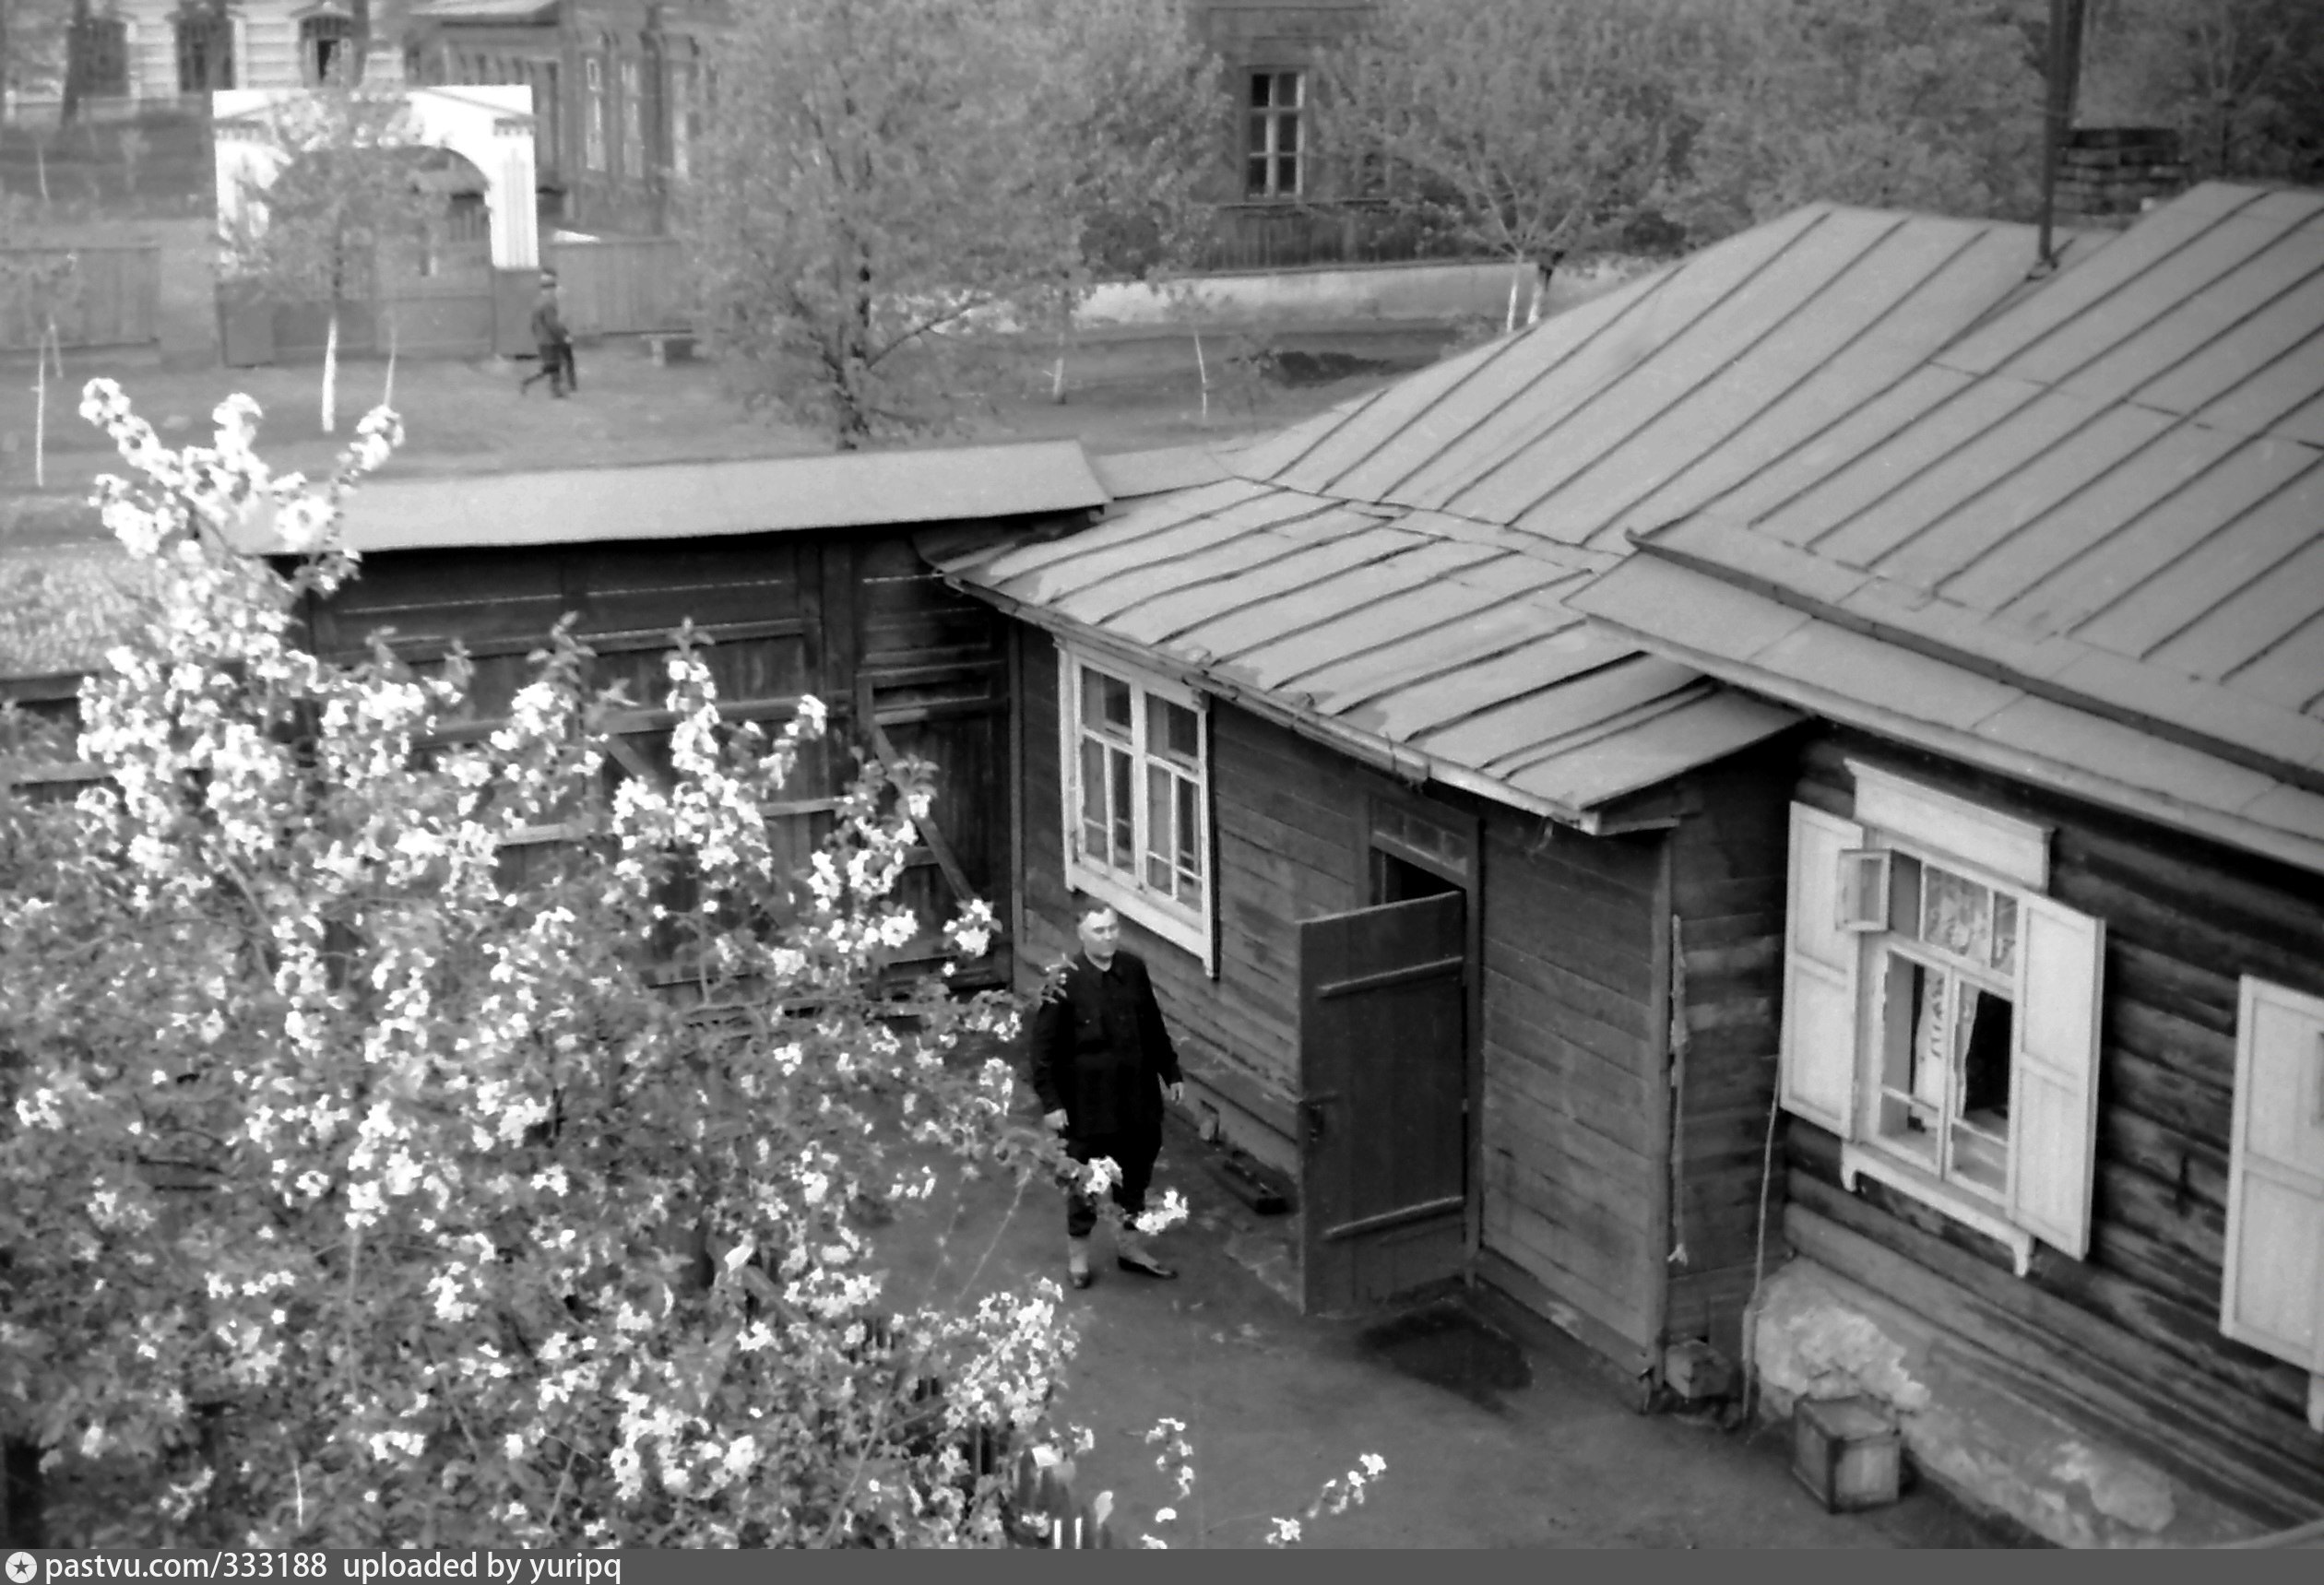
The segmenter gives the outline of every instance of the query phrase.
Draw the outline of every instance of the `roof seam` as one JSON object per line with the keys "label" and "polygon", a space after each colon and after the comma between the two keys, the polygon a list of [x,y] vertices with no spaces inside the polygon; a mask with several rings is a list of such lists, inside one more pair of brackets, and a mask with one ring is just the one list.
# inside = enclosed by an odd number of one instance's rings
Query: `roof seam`
{"label": "roof seam", "polygon": [[[1679,271],[1679,267],[1666,267],[1645,280],[1629,303],[1519,385],[1495,410],[1505,410],[1520,401],[1591,347],[1597,344],[1641,309],[1659,298]],[[1405,488],[1414,478],[1440,463],[1445,455],[1476,432],[1474,426],[1436,448],[1382,488],[1379,494],[1384,501]],[[1512,347],[1544,332],[1539,325],[1511,340]],[[1481,474],[1471,477],[1464,490],[1486,476]],[[1531,438],[1517,445],[1520,452],[1535,443]]]}
{"label": "roof seam", "polygon": [[[1854,350],[1862,340],[1891,319],[1986,238],[1998,234],[1994,227],[1977,229],[1890,305],[1888,311],[1868,321],[1822,361],[1788,384],[1721,441],[1723,447]],[[1891,392],[1919,366],[1910,365],[1864,402],[1846,409],[1770,457],[1690,510],[1703,513],[1784,463],[1872,401]],[[1720,447],[1705,447],[1686,464],[1609,516],[1608,527],[1658,493],[1678,484],[1693,471],[1709,464]]]}
{"label": "roof seam", "polygon": [[[1715,312],[1787,253],[1796,242],[1828,221],[1832,211],[1826,206],[1806,225],[1705,305],[1679,331],[1634,358],[1571,404],[1549,424],[1512,445],[1508,455],[1472,475],[1449,500],[1472,494],[1505,468],[1534,451],[1591,405],[1605,398],[1680,334]],[[1683,272],[1683,267],[1671,271],[1666,280],[1676,281]],[[1632,307],[1633,311],[1647,301],[1643,294]],[[1524,515],[1522,511],[1512,515],[1512,519]]]}
{"label": "roof seam", "polygon": [[[1839,279],[1850,273],[1905,227],[1911,217],[1898,215],[1876,236],[1810,291],[1725,360],[1650,413],[1540,496],[1535,498],[1512,515],[1514,521],[1532,515],[1580,480],[1608,463],[1616,452],[1684,404],[1712,382],[1723,376],[1818,303]],[[1772,267],[1815,228],[1808,228],[1768,260],[1761,269]],[[1687,329],[1701,325],[1733,292],[1709,306]],[[1749,285],[1761,272],[1756,271],[1737,285],[1737,291]],[[1717,447],[1703,446],[1694,460],[1699,461]],[[1853,337],[1830,356],[1836,357],[1856,339]],[[1802,379],[1828,365],[1829,357]],[[1884,313],[1874,320],[1875,325],[1888,316]],[[1683,329],[1673,342],[1687,333]]]}

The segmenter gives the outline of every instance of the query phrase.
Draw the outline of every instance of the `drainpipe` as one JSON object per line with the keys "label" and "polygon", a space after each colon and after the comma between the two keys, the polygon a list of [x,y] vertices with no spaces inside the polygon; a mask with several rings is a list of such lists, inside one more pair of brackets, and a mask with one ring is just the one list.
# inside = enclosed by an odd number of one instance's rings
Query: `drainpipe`
{"label": "drainpipe", "polygon": [[2047,50],[2047,101],[2045,121],[2044,162],[2036,275],[2046,275],[2057,267],[2053,234],[2057,173],[2070,133],[2079,73],[2084,0],[2050,0]]}

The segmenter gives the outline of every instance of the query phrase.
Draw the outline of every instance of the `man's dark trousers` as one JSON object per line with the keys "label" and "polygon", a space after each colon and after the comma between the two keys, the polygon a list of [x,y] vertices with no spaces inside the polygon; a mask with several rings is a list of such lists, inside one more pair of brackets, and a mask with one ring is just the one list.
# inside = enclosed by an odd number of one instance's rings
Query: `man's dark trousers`
{"label": "man's dark trousers", "polygon": [[[1085,1137],[1076,1135],[1068,1138],[1068,1152],[1073,1160],[1082,1163],[1110,1157],[1120,1169],[1120,1176],[1111,1189],[1111,1198],[1127,1217],[1134,1218],[1144,1210],[1144,1200],[1161,1144],[1159,1124],[1152,1129]],[[1098,1216],[1095,1201],[1076,1191],[1068,1191],[1068,1236],[1078,1238],[1090,1236]]]}

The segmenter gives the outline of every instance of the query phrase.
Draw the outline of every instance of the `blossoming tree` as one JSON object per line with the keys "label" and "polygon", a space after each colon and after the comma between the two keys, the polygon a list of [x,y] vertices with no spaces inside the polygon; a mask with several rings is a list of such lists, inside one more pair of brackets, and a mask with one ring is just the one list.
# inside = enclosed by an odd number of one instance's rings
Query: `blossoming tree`
{"label": "blossoming tree", "polygon": [[[329,480],[272,476],[252,450],[256,408],[238,396],[219,408],[216,444],[169,451],[107,381],[95,383],[83,410],[112,432],[137,479],[100,487],[105,521],[158,575],[150,619],[82,689],[79,753],[107,775],[73,802],[0,801],[0,1433],[44,1449],[52,1544],[599,1545],[991,1543],[1004,1534],[1003,1482],[977,1450],[1045,1435],[1048,1390],[1074,1343],[1051,1284],[947,1310],[894,1304],[873,1261],[867,1208],[927,1192],[934,1176],[914,1142],[1015,1172],[1052,1169],[1057,1152],[1012,1118],[1006,1063],[963,1059],[963,1037],[1013,1030],[1007,999],[951,997],[934,977],[897,993],[879,971],[917,925],[889,896],[933,793],[926,764],[866,764],[796,897],[772,860],[762,806],[824,719],[811,700],[778,734],[721,723],[707,670],[684,633],[669,658],[672,784],[607,783],[604,731],[583,647],[562,630],[503,723],[460,734],[465,664],[419,676],[389,656],[343,668],[299,647],[297,610],[357,570],[332,533],[339,498],[398,441],[394,415],[375,411]],[[288,576],[227,548],[226,531],[259,517],[302,557]],[[689,975],[683,996],[657,987],[652,947],[675,929]],[[995,926],[980,903],[949,925],[955,949],[978,956]],[[658,901],[682,862],[703,902],[673,922]],[[512,865],[506,844],[551,824],[566,838]]]}

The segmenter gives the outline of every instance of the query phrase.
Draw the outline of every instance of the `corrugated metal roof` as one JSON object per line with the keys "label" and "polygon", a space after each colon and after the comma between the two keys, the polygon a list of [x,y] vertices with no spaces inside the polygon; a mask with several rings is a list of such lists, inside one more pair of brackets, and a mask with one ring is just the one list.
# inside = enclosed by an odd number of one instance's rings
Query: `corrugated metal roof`
{"label": "corrugated metal roof", "polygon": [[[615,539],[689,538],[738,534],[1043,515],[1097,509],[1110,499],[1076,443],[1069,442],[557,470],[489,476],[369,481],[349,498],[343,522],[349,543],[359,551],[548,544]],[[243,549],[265,553],[279,548],[269,528],[254,526],[241,536]]]}
{"label": "corrugated metal roof", "polygon": [[1564,819],[1766,737],[1798,717],[1584,627],[1568,599],[1627,552],[1631,529],[1678,516],[1808,444],[1837,418],[1871,403],[2022,290],[2036,253],[2030,228],[1815,206],[1730,240],[1524,333],[1492,342],[1220,460],[1237,478],[1144,503],[1078,536],[1025,547],[930,546],[952,576],[1048,626],[1158,661],[1334,739]]}
{"label": "corrugated metal roof", "polygon": [[[2211,815],[2247,822],[2274,810],[2299,841],[2324,839],[2310,797],[2324,793],[2324,195],[2207,184],[2155,212],[2102,251],[2069,267],[1773,465],[1692,505],[1693,515],[1645,538],[1654,559],[1781,596],[1789,605],[2014,683],[2056,709],[2116,724],[2118,734],[2088,734],[2087,751],[2110,757],[2075,768],[2185,802],[2192,796],[2165,785],[2160,742],[2235,768],[2193,804]],[[1702,628],[1668,598],[1679,581],[1642,562],[1583,604],[1665,645],[1701,647]],[[2242,785],[2259,775],[2282,796]]]}

